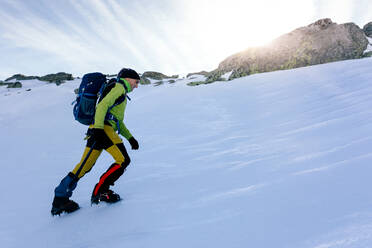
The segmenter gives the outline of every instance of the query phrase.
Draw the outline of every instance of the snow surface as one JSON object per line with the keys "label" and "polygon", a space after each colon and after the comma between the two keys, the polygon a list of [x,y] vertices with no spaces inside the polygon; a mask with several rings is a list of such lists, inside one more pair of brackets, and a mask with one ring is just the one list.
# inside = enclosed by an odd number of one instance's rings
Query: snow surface
{"label": "snow surface", "polygon": [[366,36],[367,39],[369,43],[367,46],[366,50],[363,52],[366,53],[372,51],[372,38]]}
{"label": "snow surface", "polygon": [[111,156],[104,152],[90,173],[81,180],[72,198],[83,207],[74,214],[51,217],[50,212],[54,188],[79,160],[85,144],[83,139],[86,128],[73,120],[71,103],[74,99],[73,91],[78,85],[78,80],[59,86],[44,84],[27,91],[23,89],[0,93],[0,110],[1,164],[0,186],[3,190],[0,208],[0,235],[1,247],[164,247],[264,247],[289,248],[372,247],[372,69],[372,59],[368,58],[254,75],[230,81],[192,87],[186,86],[186,80],[157,87],[141,86],[131,94],[132,101],[127,104],[126,124],[140,143],[140,151],[128,150],[133,162],[113,188],[125,199],[114,205],[90,206],[90,194],[99,177],[112,162]]}
{"label": "snow surface", "polygon": [[221,76],[222,79],[228,80],[233,72],[233,70],[230,71],[226,73]]}
{"label": "snow surface", "polygon": [[[22,88],[7,88],[7,85],[1,86],[0,87],[0,97],[3,95],[10,95],[10,94],[15,92],[20,93],[25,91],[26,90],[42,87],[51,83],[44,82],[46,81],[32,80],[25,80],[20,82],[22,82]],[[13,83],[17,81],[18,80],[12,80],[7,83]]]}

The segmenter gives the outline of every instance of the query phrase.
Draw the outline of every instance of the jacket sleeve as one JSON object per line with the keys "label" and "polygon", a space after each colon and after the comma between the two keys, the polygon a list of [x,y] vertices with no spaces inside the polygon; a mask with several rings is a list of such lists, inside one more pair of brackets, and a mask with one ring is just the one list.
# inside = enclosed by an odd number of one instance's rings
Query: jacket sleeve
{"label": "jacket sleeve", "polygon": [[121,88],[119,84],[116,84],[104,98],[97,104],[94,123],[94,128],[104,129],[104,121],[108,110],[115,102],[123,93],[123,89]]}
{"label": "jacket sleeve", "polygon": [[132,137],[132,135],[129,130],[128,130],[123,122],[120,122],[120,134],[128,140]]}

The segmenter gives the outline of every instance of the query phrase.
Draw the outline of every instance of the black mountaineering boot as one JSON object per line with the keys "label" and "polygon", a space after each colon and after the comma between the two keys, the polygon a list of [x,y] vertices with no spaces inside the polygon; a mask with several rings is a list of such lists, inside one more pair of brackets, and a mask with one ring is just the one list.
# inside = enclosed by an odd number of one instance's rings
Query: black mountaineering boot
{"label": "black mountaineering boot", "polygon": [[125,170],[126,169],[119,164],[115,164],[114,162],[108,169],[100,178],[99,182],[96,184],[93,190],[91,198],[91,203],[97,204],[101,201],[106,201],[104,202],[112,203],[116,202],[120,200],[120,196],[108,188],[113,185],[114,185],[114,183],[124,172]]}
{"label": "black mountaineering boot", "polygon": [[73,212],[79,209],[80,208],[78,204],[75,202],[66,197],[55,197],[52,204],[51,214],[54,215],[59,215],[64,212],[69,213]]}
{"label": "black mountaineering boot", "polygon": [[99,193],[96,195],[94,195],[94,190],[91,197],[91,203],[93,204],[97,204],[102,201],[109,203],[115,203],[121,200],[120,195],[116,193],[111,190],[107,190],[107,191]]}

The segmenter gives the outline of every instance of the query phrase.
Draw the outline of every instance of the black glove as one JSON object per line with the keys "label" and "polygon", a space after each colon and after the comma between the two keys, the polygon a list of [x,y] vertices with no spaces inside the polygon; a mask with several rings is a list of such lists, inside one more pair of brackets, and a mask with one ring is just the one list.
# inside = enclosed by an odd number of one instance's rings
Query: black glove
{"label": "black glove", "polygon": [[106,135],[104,131],[104,129],[93,128],[92,130],[91,128],[89,135],[90,133],[90,136],[94,141],[96,144],[102,144],[104,141],[106,137]]}
{"label": "black glove", "polygon": [[139,147],[139,145],[137,141],[134,137],[132,137],[128,140],[130,144],[132,149],[135,150],[137,150]]}

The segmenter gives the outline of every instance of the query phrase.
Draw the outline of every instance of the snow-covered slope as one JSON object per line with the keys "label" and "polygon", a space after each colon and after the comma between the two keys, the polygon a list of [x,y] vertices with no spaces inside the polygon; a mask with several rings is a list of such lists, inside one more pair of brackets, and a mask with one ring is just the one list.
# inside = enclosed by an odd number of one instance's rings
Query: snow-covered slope
{"label": "snow-covered slope", "polygon": [[79,160],[84,146],[84,127],[73,120],[71,103],[74,99],[73,89],[77,87],[78,81],[57,86],[48,84],[27,90],[27,82],[23,82],[25,88],[1,92],[0,99],[1,174],[0,235],[1,247],[188,247],[294,247],[359,247],[372,247],[372,59],[368,58],[255,75],[230,81],[195,87],[186,86],[186,81],[157,87],[143,86],[134,91],[126,113],[126,124],[140,143],[140,151],[129,151],[133,162],[114,188],[125,199],[116,205],[90,206],[90,196],[92,188],[100,176],[113,161],[108,154],[103,154],[91,172],[81,180],[72,198],[80,204],[82,209],[70,215],[51,217],[50,211],[54,188]]}

